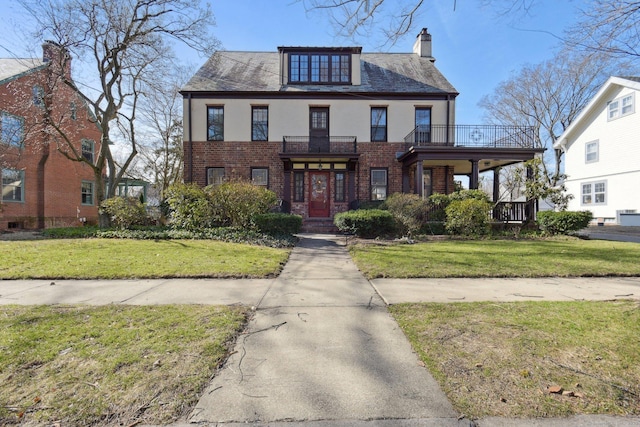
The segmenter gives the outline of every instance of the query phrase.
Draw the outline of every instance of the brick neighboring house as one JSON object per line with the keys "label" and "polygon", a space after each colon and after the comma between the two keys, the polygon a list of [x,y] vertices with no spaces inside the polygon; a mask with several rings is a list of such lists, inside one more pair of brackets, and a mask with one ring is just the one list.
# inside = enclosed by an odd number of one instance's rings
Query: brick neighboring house
{"label": "brick neighboring house", "polygon": [[[480,126],[455,125],[455,100],[458,93],[434,65],[430,34],[424,28],[418,36],[412,53],[363,53],[361,47],[279,47],[277,52],[216,52],[181,90],[184,100],[184,129],[185,181],[206,185],[216,185],[228,179],[249,179],[274,191],[282,201],[282,210],[302,215],[305,230],[330,228],[334,214],[356,207],[365,201],[380,200],[395,192],[415,193],[426,197],[432,193],[450,193],[455,190],[454,175],[469,175],[470,188],[477,188],[479,173],[493,170],[496,201],[499,185],[499,167],[532,159],[543,150],[534,148],[534,131],[528,127]],[[533,212],[514,203],[496,213],[503,220],[523,220]]]}
{"label": "brick neighboring house", "polygon": [[47,122],[46,107],[51,112],[50,117],[69,135],[77,151],[88,159],[94,159],[99,146],[101,134],[86,105],[71,88],[60,82],[59,76],[63,66],[67,78],[71,79],[70,56],[57,45],[47,41],[43,46],[43,59],[0,59],[0,165],[2,197],[0,204],[0,230],[44,228],[58,226],[81,225],[83,219],[90,223],[97,221],[98,214],[95,197],[95,179],[92,169],[84,163],[70,160],[57,150],[65,147],[60,138]]}

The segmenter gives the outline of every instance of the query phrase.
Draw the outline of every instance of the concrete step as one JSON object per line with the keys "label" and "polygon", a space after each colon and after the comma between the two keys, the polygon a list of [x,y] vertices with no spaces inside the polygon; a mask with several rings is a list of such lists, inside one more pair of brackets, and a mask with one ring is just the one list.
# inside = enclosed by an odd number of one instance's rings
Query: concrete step
{"label": "concrete step", "polygon": [[308,233],[331,233],[331,234],[339,232],[338,228],[333,224],[333,219],[327,219],[323,218],[319,219],[313,218],[308,218],[303,220],[301,232]]}

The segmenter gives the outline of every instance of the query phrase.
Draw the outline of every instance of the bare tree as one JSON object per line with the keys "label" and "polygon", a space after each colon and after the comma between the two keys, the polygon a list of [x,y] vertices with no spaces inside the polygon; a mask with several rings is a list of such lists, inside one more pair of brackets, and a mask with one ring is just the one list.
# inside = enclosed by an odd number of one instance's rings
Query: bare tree
{"label": "bare tree", "polygon": [[[165,65],[177,62],[172,47],[173,43],[178,43],[205,54],[211,54],[219,43],[209,32],[215,21],[210,9],[190,0],[18,0],[38,23],[37,39],[52,38],[61,48],[90,65],[91,75],[83,75],[82,84],[77,84],[65,77],[62,71],[58,77],[59,83],[70,86],[90,108],[101,131],[99,151],[91,162],[70,142],[74,139],[59,125],[59,117],[49,117],[49,124],[62,140],[58,150],[71,160],[89,164],[93,168],[96,184],[96,199],[98,203],[116,194],[118,184],[138,153],[137,129],[139,106],[146,95],[145,91],[158,75],[156,71]],[[116,162],[112,151],[115,142],[128,147],[128,154],[122,163]],[[57,68],[63,70],[69,65],[64,63]],[[63,61],[68,61],[71,57],[62,55]],[[101,225],[108,219],[101,217]]]}
{"label": "bare tree", "polygon": [[[425,11],[431,2],[422,0],[299,0],[303,2],[307,11],[319,11],[328,14],[336,32],[340,36],[352,39],[358,36],[370,35],[374,30],[379,30],[386,40],[384,44],[393,45],[403,36],[411,31],[416,31],[420,23],[416,23],[421,13]],[[482,0],[481,5],[492,7],[496,15],[503,16],[509,15],[516,17],[526,15],[538,0]],[[449,0],[454,11],[458,6],[457,0]]]}
{"label": "bare tree", "polygon": [[593,0],[589,8],[582,11],[582,15],[578,22],[567,31],[566,43],[572,46],[591,51],[601,52],[620,57],[640,57],[640,1],[620,0]]}

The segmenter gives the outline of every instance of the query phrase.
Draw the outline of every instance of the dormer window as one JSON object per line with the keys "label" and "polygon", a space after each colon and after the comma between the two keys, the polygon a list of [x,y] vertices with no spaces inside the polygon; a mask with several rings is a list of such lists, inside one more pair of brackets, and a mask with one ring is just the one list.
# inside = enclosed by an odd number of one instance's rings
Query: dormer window
{"label": "dormer window", "polygon": [[318,84],[341,85],[350,85],[353,83],[352,68],[352,54],[360,54],[361,48],[280,48],[280,50],[288,54],[288,84]]}

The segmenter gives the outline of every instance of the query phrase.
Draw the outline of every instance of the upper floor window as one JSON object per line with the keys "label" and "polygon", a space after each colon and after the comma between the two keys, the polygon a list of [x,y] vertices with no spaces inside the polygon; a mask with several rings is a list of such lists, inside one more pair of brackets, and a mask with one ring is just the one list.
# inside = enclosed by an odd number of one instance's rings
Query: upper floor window
{"label": "upper floor window", "polygon": [[71,101],[70,106],[70,116],[72,120],[76,120],[77,118],[77,108],[75,103]]}
{"label": "upper floor window", "polygon": [[44,90],[41,86],[37,85],[35,86],[34,86],[32,90],[33,100],[33,105],[40,107],[44,107]]}
{"label": "upper floor window", "polygon": [[416,107],[415,112],[415,142],[431,142],[431,108],[426,107]]}
{"label": "upper floor window", "polygon": [[387,142],[387,107],[371,107],[371,142]]}
{"label": "upper floor window", "polygon": [[82,152],[82,157],[88,161],[88,162],[93,163],[94,159],[94,152],[95,146],[94,141],[86,139],[81,140]]}
{"label": "upper floor window", "polygon": [[252,109],[252,141],[268,141],[268,107],[264,106],[253,106]]}
{"label": "upper floor window", "polygon": [[351,58],[349,54],[313,53],[291,53],[289,56],[289,83],[299,84],[308,83],[351,84]]}
{"label": "upper floor window", "polygon": [[1,184],[2,198],[2,202],[20,202],[24,201],[24,171],[11,169],[2,169],[1,172],[2,186]]}
{"label": "upper floor window", "polygon": [[23,142],[23,126],[24,122],[23,118],[2,112],[0,115],[0,141],[6,144],[18,147],[21,147]]}
{"label": "upper floor window", "polygon": [[225,167],[212,167],[207,169],[207,185],[216,186],[220,185],[224,183],[225,173]]}
{"label": "upper floor window", "polygon": [[609,121],[631,114],[635,113],[635,100],[634,93],[632,93],[615,99],[609,102],[607,109],[607,116]]}
{"label": "upper floor window", "polygon": [[207,109],[207,140],[212,141],[224,141],[224,107],[220,106],[208,106]]}
{"label": "upper floor window", "polygon": [[597,141],[593,141],[585,144],[585,163],[588,163],[597,162],[599,158],[599,142]]}

